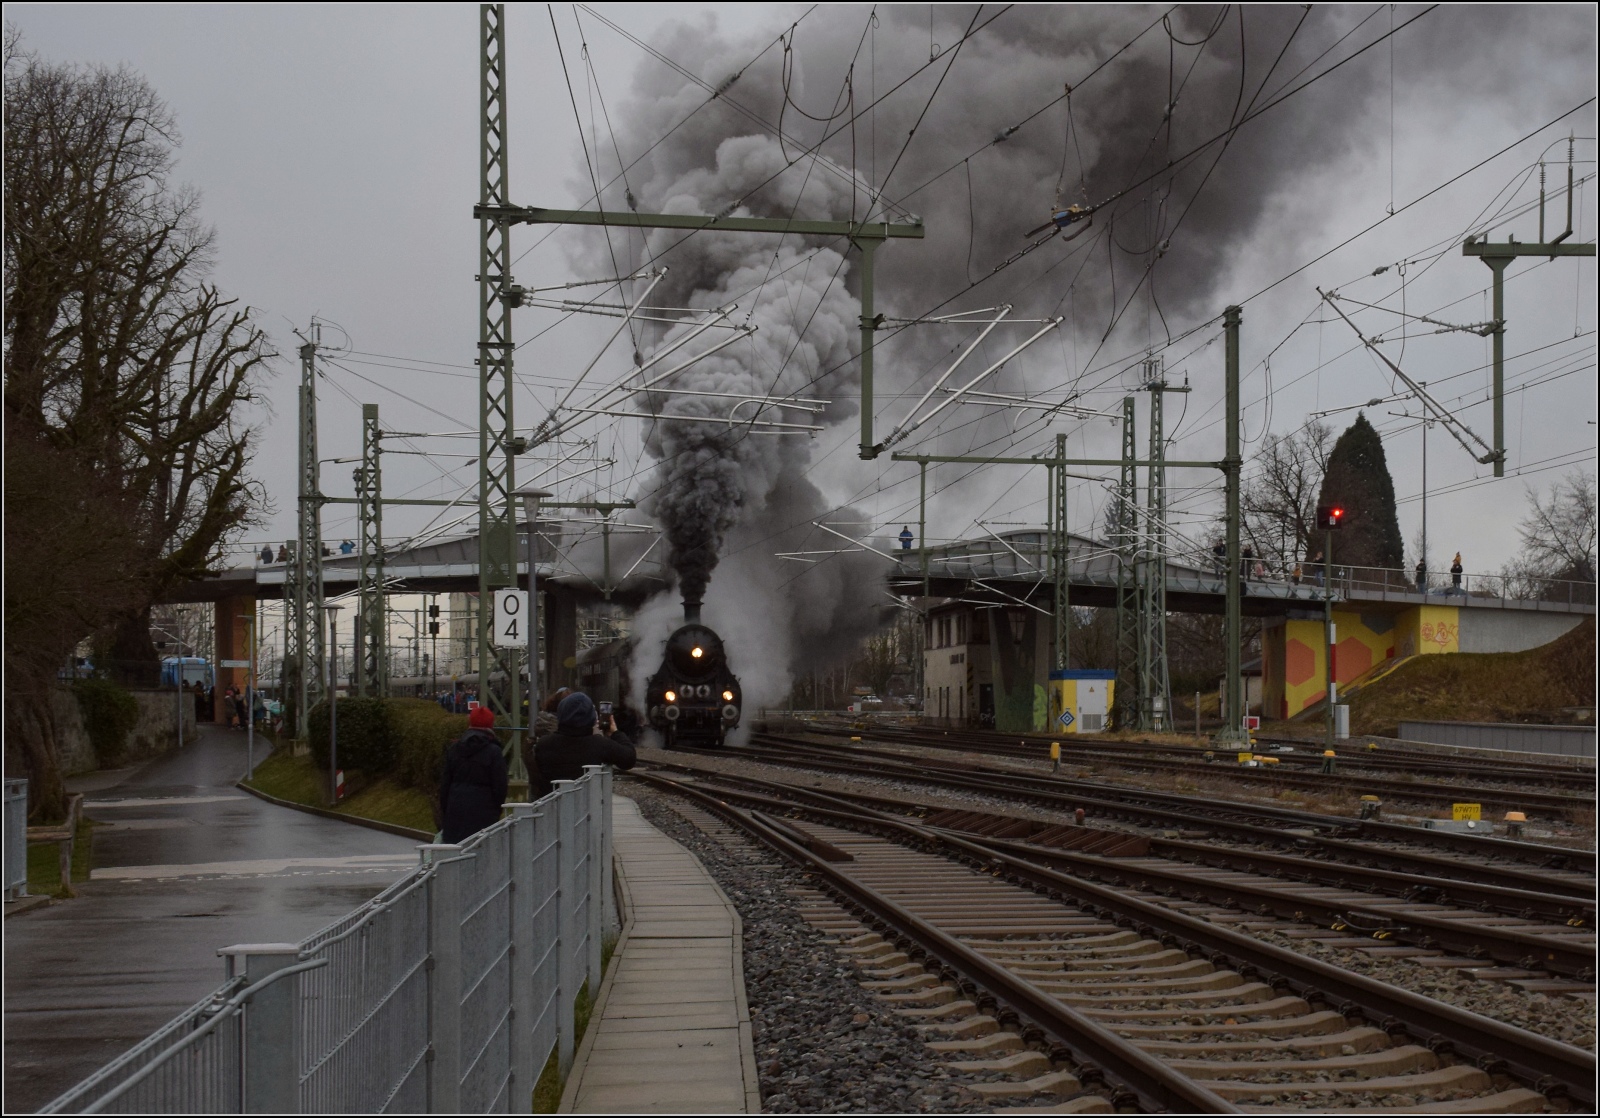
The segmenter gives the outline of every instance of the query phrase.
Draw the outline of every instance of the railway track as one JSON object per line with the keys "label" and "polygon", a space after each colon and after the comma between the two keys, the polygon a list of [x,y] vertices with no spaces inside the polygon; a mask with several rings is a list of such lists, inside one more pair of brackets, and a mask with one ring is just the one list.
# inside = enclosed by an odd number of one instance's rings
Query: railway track
{"label": "railway track", "polygon": [[[1502,763],[1439,755],[1389,746],[1379,751],[1364,750],[1353,742],[1340,744],[1340,764],[1347,768],[1453,778],[1544,784],[1586,791],[1596,778],[1594,765],[1532,761]],[[928,747],[1036,759],[1053,739],[1048,735],[1028,737],[981,730],[946,731],[903,727],[874,727],[867,732],[846,723],[809,725],[806,732],[837,737],[864,735],[886,742],[900,742]],[[1193,759],[1204,747],[1197,745],[1134,741],[1072,734],[1061,743],[1111,754]],[[1319,766],[1323,743],[1310,740],[1257,736],[1258,745],[1286,747],[1291,751],[1277,754],[1281,765],[1293,767]]]}
{"label": "railway track", "polygon": [[717,783],[752,792],[763,806],[777,810],[797,804],[829,809],[852,808],[955,832],[1073,874],[1155,894],[1177,903],[1191,902],[1357,934],[1394,945],[1408,945],[1500,968],[1499,977],[1524,980],[1551,974],[1576,980],[1576,988],[1593,991],[1595,944],[1595,897],[1517,889],[1350,866],[1334,862],[1065,824],[1044,823],[991,812],[943,808],[879,794],[818,791],[754,778],[717,774]]}
{"label": "railway track", "polygon": [[[1344,862],[1457,879],[1469,874],[1471,880],[1514,888],[1533,886],[1541,890],[1594,896],[1595,852],[1367,820],[1352,819],[1266,805],[1019,772],[956,761],[931,761],[857,745],[833,747],[772,735],[754,735],[751,749],[724,749],[717,754],[848,775],[908,781],[1007,798],[1069,813],[1081,807],[1097,815],[1143,825],[1224,835],[1243,841],[1317,852]],[[1440,855],[1446,852],[1469,854],[1471,863]]]}
{"label": "railway track", "polygon": [[[1477,803],[1489,811],[1513,810],[1532,811],[1556,819],[1593,809],[1592,774],[1577,776],[1545,772],[1496,771],[1491,777],[1513,783],[1512,787],[1452,783],[1426,784],[1379,776],[1355,775],[1347,771],[1328,774],[1284,771],[1284,763],[1307,766],[1321,763],[1320,748],[1313,754],[1279,754],[1271,770],[1236,767],[1231,760],[1224,762],[1230,779],[1249,784],[1322,792],[1332,788],[1435,806],[1447,806],[1459,802]],[[1110,761],[1129,770],[1215,775],[1218,765],[1197,757],[1193,747],[1132,745],[1103,739],[1069,738],[1062,743],[1069,756],[1096,763]],[[1048,755],[1047,740],[1023,741],[1015,737],[978,739],[965,732],[867,732],[830,729],[817,731],[834,736],[870,736],[879,741],[913,747],[955,752],[974,752],[1032,760]],[[1527,788],[1529,782],[1554,782],[1583,787],[1585,792],[1571,794]],[[1415,775],[1483,776],[1483,769],[1438,771],[1414,767],[1404,770]],[[1368,755],[1346,750],[1339,762],[1344,769],[1369,767]]]}
{"label": "railway track", "polygon": [[1094,1110],[1135,1103],[1144,1110],[1218,1113],[1260,1108],[1306,1111],[1367,1106],[1483,1113],[1593,1106],[1594,1057],[1589,1053],[1359,975],[1025,857],[993,838],[964,835],[811,793],[800,823],[777,814],[797,808],[719,778],[688,783],[645,772],[638,777],[699,804],[805,868],[871,928],[850,946],[877,990],[945,1039],[941,1051],[973,1055],[972,1066],[1010,1069],[1027,1086],[1076,1097],[1073,1109]]}

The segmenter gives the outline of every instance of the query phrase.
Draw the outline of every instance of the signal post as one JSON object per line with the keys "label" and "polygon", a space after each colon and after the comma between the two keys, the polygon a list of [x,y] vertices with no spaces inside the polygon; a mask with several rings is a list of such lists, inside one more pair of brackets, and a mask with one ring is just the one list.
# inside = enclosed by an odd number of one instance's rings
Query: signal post
{"label": "signal post", "polygon": [[1325,737],[1327,750],[1333,750],[1335,739],[1335,705],[1337,701],[1337,688],[1335,668],[1336,629],[1332,617],[1332,543],[1334,531],[1340,527],[1345,511],[1341,505],[1328,505],[1317,508],[1317,525],[1325,532],[1324,565],[1325,690],[1326,700]]}

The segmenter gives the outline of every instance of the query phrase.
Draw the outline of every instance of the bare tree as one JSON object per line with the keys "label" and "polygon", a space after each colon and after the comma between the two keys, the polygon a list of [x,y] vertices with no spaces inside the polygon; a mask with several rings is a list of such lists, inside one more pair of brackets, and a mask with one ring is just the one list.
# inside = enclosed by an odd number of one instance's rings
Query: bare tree
{"label": "bare tree", "polygon": [[[59,635],[69,648],[97,631],[114,660],[144,662],[153,680],[157,660],[148,633],[149,603],[176,583],[204,574],[221,560],[228,539],[244,528],[265,497],[246,475],[254,431],[240,419],[270,353],[249,311],[208,283],[213,233],[198,220],[198,195],[169,183],[178,138],[171,112],[142,78],[128,70],[50,64],[20,49],[15,31],[6,29],[4,103],[4,399],[7,441],[7,700],[53,676],[44,646],[13,632],[13,560],[59,568],[62,583],[93,586],[91,554],[67,535],[12,535],[11,526],[29,497],[12,476],[9,443],[38,448],[61,472],[76,507],[68,521],[117,544],[118,563],[108,576],[117,584],[92,597],[100,609],[59,615],[73,626]],[[21,547],[58,549],[20,555]]]}
{"label": "bare tree", "polygon": [[1117,665],[1117,640],[1116,609],[1110,608],[1072,607],[1072,625],[1069,638],[1072,665],[1081,668],[1114,669]]}
{"label": "bare tree", "polygon": [[56,675],[83,637],[101,627],[119,611],[135,609],[148,599],[148,584],[124,565],[127,553],[143,537],[137,504],[111,482],[7,415],[5,429],[5,638],[4,642],[6,771],[28,773],[30,810],[38,818],[54,819],[63,814],[65,802],[53,750],[56,727],[50,693],[57,684]]}
{"label": "bare tree", "polygon": [[1314,548],[1316,502],[1333,443],[1332,430],[1317,421],[1309,421],[1305,426],[1284,436],[1269,436],[1251,464],[1252,474],[1241,492],[1242,533],[1256,555],[1277,571],[1289,571]]}
{"label": "bare tree", "polygon": [[1597,533],[1595,476],[1576,469],[1554,484],[1546,498],[1531,490],[1527,492],[1528,512],[1519,528],[1522,544],[1521,554],[1504,569],[1509,595],[1532,598],[1568,596],[1569,588],[1552,584],[1571,582],[1591,584],[1580,590],[1580,601],[1594,602]]}

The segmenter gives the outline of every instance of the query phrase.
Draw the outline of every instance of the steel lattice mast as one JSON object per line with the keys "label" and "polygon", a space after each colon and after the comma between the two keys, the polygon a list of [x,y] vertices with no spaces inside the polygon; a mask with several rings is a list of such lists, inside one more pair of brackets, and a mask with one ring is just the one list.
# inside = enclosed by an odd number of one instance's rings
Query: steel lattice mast
{"label": "steel lattice mast", "polygon": [[1053,583],[1053,614],[1054,670],[1064,670],[1070,667],[1070,620],[1069,543],[1067,511],[1068,497],[1066,458],[1066,435],[1060,432],[1056,436],[1056,463],[1050,467],[1051,507],[1047,513],[1050,526],[1051,568]]}
{"label": "steel lattice mast", "polygon": [[1149,442],[1145,522],[1139,534],[1143,559],[1139,584],[1140,729],[1159,732],[1170,728],[1170,681],[1166,632],[1167,544],[1164,415],[1164,393],[1188,389],[1168,387],[1162,374],[1159,357],[1146,361],[1146,390],[1150,393]]}
{"label": "steel lattice mast", "polygon": [[358,628],[360,644],[355,662],[356,680],[357,693],[382,697],[388,695],[387,628],[382,530],[381,465],[381,433],[378,404],[362,404],[362,461],[355,473],[358,534]]}
{"label": "steel lattice mast", "polygon": [[[479,501],[479,621],[477,633],[480,701],[488,703],[502,725],[521,726],[521,657],[515,648],[496,648],[492,642],[493,592],[517,586],[515,511],[511,493],[515,486],[514,457],[518,449],[513,426],[513,346],[510,299],[510,224],[496,213],[509,205],[505,63],[504,4],[480,5],[480,110],[479,291],[480,319],[478,358],[480,376]],[[526,782],[518,731],[512,731],[510,771],[511,780]],[[530,637],[530,662],[537,671],[537,633]]]}
{"label": "steel lattice mast", "polygon": [[1127,396],[1123,401],[1120,477],[1114,500],[1112,545],[1116,550],[1118,579],[1117,596],[1116,692],[1114,696],[1115,722],[1119,729],[1132,729],[1142,708],[1139,666],[1142,658],[1139,593],[1137,578],[1137,461],[1134,396]]}
{"label": "steel lattice mast", "polygon": [[324,694],[323,566],[320,515],[322,502],[317,444],[315,369],[317,325],[313,323],[310,335],[299,349],[302,376],[298,401],[299,434],[298,445],[298,526],[295,553],[290,568],[291,585],[285,588],[291,616],[287,629],[286,661],[295,675],[291,688],[293,707],[290,721],[296,739],[307,739],[310,709]]}

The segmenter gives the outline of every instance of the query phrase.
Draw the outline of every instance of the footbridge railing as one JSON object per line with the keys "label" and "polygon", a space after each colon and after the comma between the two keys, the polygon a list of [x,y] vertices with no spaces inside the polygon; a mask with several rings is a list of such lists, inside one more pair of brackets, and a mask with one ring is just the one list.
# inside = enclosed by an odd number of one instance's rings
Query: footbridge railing
{"label": "footbridge railing", "polygon": [[216,990],[119,1058],[44,1108],[43,1113],[528,1113],[536,1081],[553,1051],[563,1073],[572,1065],[576,993],[585,981],[598,990],[604,936],[616,923],[611,874],[611,774],[596,766],[533,804],[510,804],[508,817],[459,845],[422,845],[418,868],[339,920],[297,944],[241,944],[222,948],[227,978]]}

